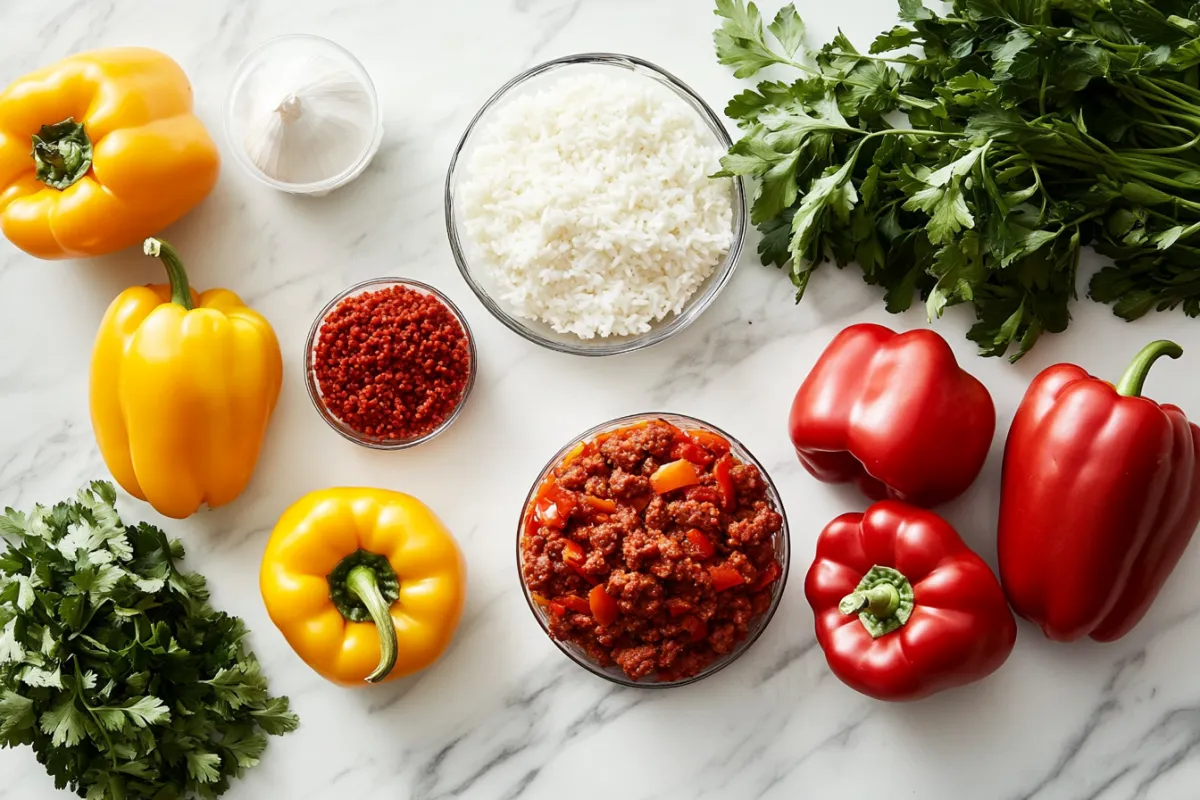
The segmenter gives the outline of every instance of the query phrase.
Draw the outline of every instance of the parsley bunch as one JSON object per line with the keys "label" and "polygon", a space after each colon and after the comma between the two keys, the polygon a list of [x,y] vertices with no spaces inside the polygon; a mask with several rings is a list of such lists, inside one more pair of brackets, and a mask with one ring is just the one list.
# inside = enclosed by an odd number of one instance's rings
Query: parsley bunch
{"label": "parsley bunch", "polygon": [[938,16],[917,0],[899,0],[901,24],[876,38],[867,52],[859,52],[842,33],[815,53],[805,50],[803,23],[788,5],[766,26],[753,2],[716,0],[722,24],[714,37],[719,60],[744,78],[777,64],[803,73],[795,82],[765,81],[733,98],[725,111],[745,132],[722,162],[722,174],[759,177],[751,218],[764,234],[759,250],[763,263],[789,267],[800,299],[814,267],[827,259],[860,265],[866,282],[884,287],[888,311],[899,312],[923,297],[931,320],[952,304],[972,303],[978,320],[968,334],[985,355],[1024,355],[1044,331],[1059,332],[1068,326],[1081,248],[1090,245],[1113,261],[1091,280],[1090,295],[1130,321],[1150,311],[1180,308],[1189,316],[1200,316],[1200,4],[1183,0],[954,0],[949,16]]}
{"label": "parsley bunch", "polygon": [[289,710],[287,698],[270,697],[256,658],[242,647],[246,631],[239,619],[211,609],[203,577],[177,569],[184,548],[151,525],[125,526],[115,510],[115,492],[110,483],[94,482],[73,499],[48,509],[38,506],[28,515],[9,509],[0,518],[0,533],[9,545],[0,559],[0,746],[31,745],[59,788],[68,786],[89,800],[179,800],[192,797],[214,798],[228,790],[230,778],[257,764],[266,746],[266,736],[294,731],[299,721]]}

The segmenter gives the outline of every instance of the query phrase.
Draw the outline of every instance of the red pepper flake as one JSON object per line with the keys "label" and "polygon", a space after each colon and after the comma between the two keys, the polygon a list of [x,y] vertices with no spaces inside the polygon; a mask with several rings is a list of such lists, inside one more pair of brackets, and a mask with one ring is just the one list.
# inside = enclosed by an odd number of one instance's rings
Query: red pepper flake
{"label": "red pepper flake", "polygon": [[421,437],[437,428],[456,410],[466,389],[470,371],[470,347],[465,329],[450,309],[436,297],[404,286],[394,286],[347,297],[328,314],[321,326],[311,367],[326,408],[337,418],[360,434],[380,439],[399,440]]}

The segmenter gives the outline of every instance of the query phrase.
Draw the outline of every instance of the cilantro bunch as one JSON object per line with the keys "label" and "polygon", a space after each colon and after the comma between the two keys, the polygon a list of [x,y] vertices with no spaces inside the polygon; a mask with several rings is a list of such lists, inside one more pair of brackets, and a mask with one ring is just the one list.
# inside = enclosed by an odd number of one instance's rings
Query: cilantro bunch
{"label": "cilantro bunch", "polygon": [[228,790],[230,779],[257,764],[266,746],[266,736],[294,731],[298,723],[285,698],[270,697],[256,658],[242,647],[246,631],[239,619],[211,609],[203,577],[177,569],[184,549],[150,524],[124,525],[116,512],[112,484],[95,482],[71,500],[49,509],[39,506],[28,515],[9,509],[0,518],[0,533],[9,546],[0,559],[0,746],[31,745],[59,788],[68,786],[89,800],[175,800],[216,797]]}
{"label": "cilantro bunch", "polygon": [[877,37],[865,53],[840,34],[815,53],[805,50],[803,22],[789,5],[766,26],[753,2],[716,0],[721,26],[714,37],[719,60],[747,78],[772,65],[800,71],[794,82],[768,80],[734,98],[725,111],[745,132],[722,162],[722,174],[760,178],[751,218],[764,234],[759,250],[763,263],[788,266],[800,299],[813,269],[827,259],[860,265],[866,282],[884,287],[888,311],[899,312],[923,297],[931,320],[951,304],[972,303],[978,321],[968,333],[985,355],[1024,355],[1044,331],[1059,332],[1068,326],[1081,248],[1090,245],[1113,261],[1090,281],[1090,295],[1129,321],[1156,310],[1181,308],[1189,317],[1200,312],[1200,4],[1182,0],[954,0],[949,15],[940,17],[917,0],[899,0],[901,25]]}

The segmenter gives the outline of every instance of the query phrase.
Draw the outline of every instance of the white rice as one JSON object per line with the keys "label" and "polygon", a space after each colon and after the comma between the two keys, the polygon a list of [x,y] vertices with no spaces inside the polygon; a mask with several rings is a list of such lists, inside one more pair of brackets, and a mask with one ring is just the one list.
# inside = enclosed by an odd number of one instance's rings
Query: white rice
{"label": "white rice", "polygon": [[499,287],[499,296],[522,318],[542,321],[557,332],[586,339],[644,333],[657,321],[678,313],[724,258],[732,243],[732,182],[707,177],[719,168],[720,149],[693,109],[668,89],[648,80],[591,73],[559,79],[547,88],[516,97],[498,109],[470,157],[461,196],[465,229],[475,248],[472,257],[481,260]]}

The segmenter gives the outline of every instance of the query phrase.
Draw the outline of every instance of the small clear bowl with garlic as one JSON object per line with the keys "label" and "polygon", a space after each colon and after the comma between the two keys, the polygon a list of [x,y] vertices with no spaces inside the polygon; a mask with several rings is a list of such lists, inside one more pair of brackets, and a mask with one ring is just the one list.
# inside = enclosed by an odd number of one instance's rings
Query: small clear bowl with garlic
{"label": "small clear bowl with garlic", "polygon": [[345,185],[362,174],[378,150],[383,135],[382,114],[374,85],[361,63],[344,48],[317,35],[295,34],[270,39],[247,54],[238,67],[232,83],[225,112],[225,129],[234,158],[253,178],[276,189],[295,194],[319,196]]}

